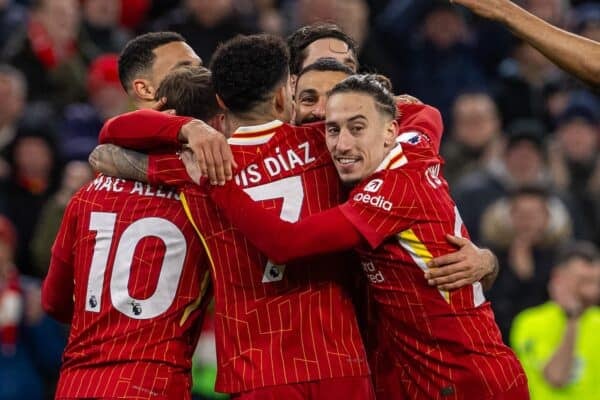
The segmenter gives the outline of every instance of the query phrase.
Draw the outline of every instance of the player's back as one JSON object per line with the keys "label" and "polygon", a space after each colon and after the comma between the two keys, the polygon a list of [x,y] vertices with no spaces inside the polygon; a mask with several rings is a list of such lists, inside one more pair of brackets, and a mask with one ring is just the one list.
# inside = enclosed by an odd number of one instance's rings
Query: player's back
{"label": "player's back", "polygon": [[448,292],[428,285],[423,275],[429,261],[434,257],[454,252],[455,248],[446,240],[446,234],[469,237],[449,192],[448,185],[440,173],[442,161],[427,142],[426,137],[418,133],[408,133],[399,139],[399,144],[375,173],[353,191],[346,213],[360,227],[369,224],[377,232],[368,238],[372,247],[360,249],[363,266],[377,310],[380,363],[375,369],[400,371],[401,379],[407,382],[404,389],[408,398],[420,399],[441,396],[451,399],[489,398],[509,388],[517,382],[525,382],[524,374],[511,350],[503,344],[489,304],[484,297],[479,283]]}
{"label": "player's back", "polygon": [[[235,229],[207,199],[206,192],[196,187],[184,190],[186,201],[210,251],[214,267],[213,271],[217,325],[216,329],[218,365],[217,390],[238,392],[271,385],[279,385],[338,377],[365,376],[369,372],[352,304],[343,288],[344,277],[349,275],[344,256],[336,255],[301,261],[297,266],[277,266],[272,264]],[[240,169],[235,179],[253,198],[267,208],[276,209],[283,220],[292,221],[337,205],[342,195],[340,184],[325,147],[322,129],[294,127],[276,121],[262,126],[239,130],[229,141]],[[264,232],[266,236],[277,232]]]}
{"label": "player's back", "polygon": [[191,392],[190,377],[191,357],[195,346],[206,304],[208,285],[208,265],[205,254],[192,226],[185,215],[175,190],[100,175],[75,195],[68,206],[63,223],[53,249],[56,255],[68,258],[70,251],[75,280],[74,310],[69,339],[64,355],[57,397],[164,398],[188,398]]}

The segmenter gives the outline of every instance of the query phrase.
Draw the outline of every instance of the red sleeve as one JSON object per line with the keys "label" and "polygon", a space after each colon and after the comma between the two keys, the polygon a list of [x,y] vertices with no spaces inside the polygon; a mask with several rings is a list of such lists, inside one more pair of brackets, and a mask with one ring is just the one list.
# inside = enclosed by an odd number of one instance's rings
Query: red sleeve
{"label": "red sleeve", "polygon": [[150,154],[148,160],[148,170],[147,174],[148,182],[153,185],[164,185],[174,187],[181,187],[188,183],[194,183],[189,176],[184,165],[178,154],[162,154]]}
{"label": "red sleeve", "polygon": [[167,146],[171,148],[177,148],[179,145],[178,137],[181,127],[193,119],[192,117],[176,116],[152,110],[138,110],[111,118],[104,125],[100,133],[99,140],[101,144],[110,143],[124,147],[137,150],[144,151],[163,149]]}
{"label": "red sleeve", "polygon": [[361,183],[351,194],[347,202],[339,206],[341,212],[363,236],[372,248],[377,248],[387,238],[401,232],[411,226],[415,219],[415,213],[417,209],[415,205],[415,186],[413,172],[396,169],[394,170],[385,170],[374,175],[365,183]]}
{"label": "red sleeve", "polygon": [[263,253],[275,264],[284,264],[294,259],[352,249],[361,243],[362,239],[360,234],[344,216],[337,207],[307,217],[296,223],[292,223],[281,220],[278,215],[271,211],[262,208],[258,202],[254,202],[243,190],[231,182],[222,187],[213,187],[211,194],[212,199],[223,212],[231,223],[237,228]]}
{"label": "red sleeve", "polygon": [[417,131],[426,134],[429,138],[437,154],[439,150],[444,127],[441,113],[435,108],[425,104],[410,104],[398,103],[397,108],[400,115],[399,124],[399,133],[413,131]]}
{"label": "red sleeve", "polygon": [[74,307],[73,297],[74,289],[74,273],[72,264],[67,263],[53,255],[51,261],[48,273],[42,285],[42,306],[45,312],[60,322],[69,323],[72,319]]}
{"label": "red sleeve", "polygon": [[68,323],[72,318],[74,306],[73,300],[74,288],[74,276],[73,263],[74,241],[77,236],[76,229],[76,224],[75,209],[77,202],[77,194],[68,205],[64,215],[56,238],[52,250],[52,254],[48,273],[42,285],[42,306],[45,311],[59,321]]}

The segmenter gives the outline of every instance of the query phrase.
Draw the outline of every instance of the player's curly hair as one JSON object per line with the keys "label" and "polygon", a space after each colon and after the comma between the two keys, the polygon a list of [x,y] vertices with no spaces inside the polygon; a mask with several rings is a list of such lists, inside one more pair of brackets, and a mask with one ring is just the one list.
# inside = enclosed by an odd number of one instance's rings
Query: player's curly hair
{"label": "player's curly hair", "polygon": [[366,94],[372,97],[375,103],[376,108],[381,112],[388,115],[393,119],[397,119],[397,109],[395,100],[392,91],[392,85],[389,79],[383,75],[375,74],[365,74],[361,75],[352,75],[336,85],[328,93],[328,97],[340,93],[361,93]]}
{"label": "player's curly hair", "polygon": [[266,34],[245,36],[240,35],[228,41],[220,46],[213,55],[210,68],[213,72],[213,82],[215,90],[227,108],[236,113],[249,111],[257,105],[272,98],[273,91],[287,80],[289,75],[289,53],[285,42],[277,36]]}
{"label": "player's curly hair", "polygon": [[302,70],[302,65],[306,59],[307,55],[306,48],[312,43],[320,39],[330,38],[337,39],[347,44],[353,55],[358,67],[357,52],[357,44],[352,38],[342,31],[340,27],[334,24],[321,22],[301,27],[294,32],[287,38],[287,42],[290,53],[290,73],[297,74]]}
{"label": "player's curly hair", "polygon": [[212,81],[211,71],[204,67],[198,66],[181,66],[168,74],[161,83],[156,93],[156,100],[160,100],[163,96],[167,100],[162,109],[174,109],[178,115],[189,116],[206,121],[216,115],[219,109],[216,99]]}

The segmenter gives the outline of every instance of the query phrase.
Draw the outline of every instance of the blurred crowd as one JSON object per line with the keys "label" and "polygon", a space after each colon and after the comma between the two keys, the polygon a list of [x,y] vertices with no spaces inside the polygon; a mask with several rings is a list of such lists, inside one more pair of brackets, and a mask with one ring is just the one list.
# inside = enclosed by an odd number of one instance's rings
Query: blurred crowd
{"label": "blurred crowd", "polygon": [[[441,152],[446,160],[445,173],[463,218],[475,242],[491,248],[500,258],[501,272],[489,295],[505,339],[508,343],[513,319],[522,311],[554,299],[548,289],[559,246],[576,238],[600,245],[600,98],[597,92],[565,74],[527,44],[518,40],[502,27],[439,0],[0,0],[0,399],[50,397],[68,330],[43,315],[39,302],[39,285],[49,266],[50,249],[66,205],[73,193],[93,176],[86,157],[95,146],[99,129],[107,118],[133,109],[118,80],[117,57],[126,42],[139,33],[169,29],[181,33],[207,65],[217,45],[239,33],[269,32],[285,36],[304,25],[319,21],[335,21],[360,44],[361,71],[377,71],[391,77],[396,93],[407,93],[442,110],[446,128]],[[596,1],[524,0],[519,3],[531,12],[555,25],[600,42],[600,4]],[[214,372],[214,367],[194,369],[197,380],[197,393],[211,392],[201,386]],[[199,358],[212,366],[210,333]]]}

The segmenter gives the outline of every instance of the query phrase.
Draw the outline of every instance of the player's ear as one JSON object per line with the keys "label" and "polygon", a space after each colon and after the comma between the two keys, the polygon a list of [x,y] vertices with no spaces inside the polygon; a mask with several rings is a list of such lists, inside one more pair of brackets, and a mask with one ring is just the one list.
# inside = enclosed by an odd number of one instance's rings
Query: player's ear
{"label": "player's ear", "polygon": [[385,137],[384,141],[385,147],[393,147],[393,146],[398,135],[399,126],[396,120],[392,119],[386,124],[385,131]]}
{"label": "player's ear", "polygon": [[274,106],[278,113],[283,113],[286,109],[286,104],[288,101],[287,96],[289,96],[289,94],[287,90],[285,85],[281,85],[276,91],[274,99]]}
{"label": "player's ear", "polygon": [[155,95],[156,91],[150,81],[146,79],[139,78],[132,81],[132,88],[136,98],[145,101],[155,101]]}

